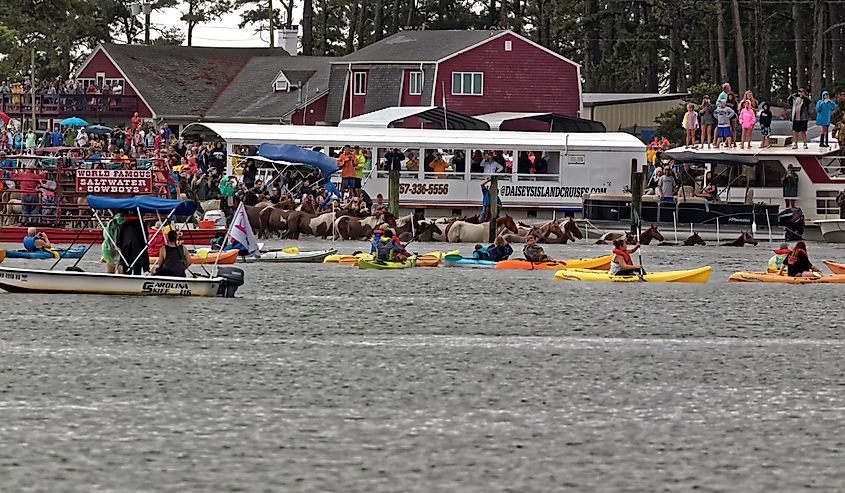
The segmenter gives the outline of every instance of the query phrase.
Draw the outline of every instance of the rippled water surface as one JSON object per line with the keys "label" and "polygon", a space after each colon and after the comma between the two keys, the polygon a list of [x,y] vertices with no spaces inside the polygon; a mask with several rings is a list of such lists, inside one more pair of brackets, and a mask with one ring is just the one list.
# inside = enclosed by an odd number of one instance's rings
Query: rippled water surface
{"label": "rippled water surface", "polygon": [[[845,330],[842,285],[795,286],[728,284],[725,278],[735,270],[760,270],[772,246],[762,242],[756,249],[646,247],[644,261],[651,271],[715,265],[709,285],[553,282],[552,273],[438,268],[370,272],[334,265],[246,264],[247,284],[233,300],[21,295],[0,294],[3,325],[0,347],[0,463],[3,491],[658,491],[842,491],[845,486]],[[608,247],[579,244],[547,248],[556,258],[602,255]],[[845,260],[845,248],[811,244],[811,258]],[[88,270],[99,270],[94,252],[79,265]],[[5,266],[47,266],[40,262],[7,260]],[[344,252],[363,247],[363,243],[337,243]],[[299,245],[311,249],[332,243],[311,241]],[[442,245],[414,245],[420,253]]]}

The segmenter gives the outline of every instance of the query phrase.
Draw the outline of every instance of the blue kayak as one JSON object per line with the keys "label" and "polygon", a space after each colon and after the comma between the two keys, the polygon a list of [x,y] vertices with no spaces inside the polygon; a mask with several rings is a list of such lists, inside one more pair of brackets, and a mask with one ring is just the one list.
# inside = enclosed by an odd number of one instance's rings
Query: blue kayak
{"label": "blue kayak", "polygon": [[19,250],[8,250],[6,254],[6,258],[27,259],[45,259],[68,258],[76,259],[82,257],[86,250],[86,246],[77,246],[70,249],[54,249],[55,252],[39,250],[35,251]]}
{"label": "blue kayak", "polygon": [[450,267],[484,268],[494,268],[497,262],[486,260],[481,260],[463,257],[457,260],[454,256],[448,255],[444,259],[445,266]]}

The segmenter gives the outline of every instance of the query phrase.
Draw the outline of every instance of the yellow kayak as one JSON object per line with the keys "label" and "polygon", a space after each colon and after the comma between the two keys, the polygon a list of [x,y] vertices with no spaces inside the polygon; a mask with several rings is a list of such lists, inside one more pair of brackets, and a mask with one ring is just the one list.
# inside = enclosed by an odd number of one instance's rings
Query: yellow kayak
{"label": "yellow kayak", "polygon": [[776,283],[787,284],[836,284],[845,283],[845,275],[822,275],[815,277],[792,277],[784,275],[756,272],[737,272],[728,277],[730,282]]}
{"label": "yellow kayak", "polygon": [[577,269],[609,270],[612,256],[610,255],[600,257],[581,259],[558,260],[546,262],[532,262],[522,259],[509,259],[496,262],[495,269],[546,270]]}
{"label": "yellow kayak", "polygon": [[[440,265],[445,255],[443,252],[438,251],[424,254],[416,257],[416,267],[436,267]],[[360,259],[369,262],[373,260],[373,256],[365,253],[361,253],[356,255],[338,255],[337,263],[341,265],[350,266],[357,266]]]}
{"label": "yellow kayak", "polygon": [[712,270],[713,269],[709,266],[699,268],[679,271],[660,272],[648,273],[642,276],[634,275],[610,275],[609,272],[603,271],[584,269],[563,269],[556,272],[554,276],[555,280],[588,281],[621,282],[674,282],[697,283],[707,283]]}

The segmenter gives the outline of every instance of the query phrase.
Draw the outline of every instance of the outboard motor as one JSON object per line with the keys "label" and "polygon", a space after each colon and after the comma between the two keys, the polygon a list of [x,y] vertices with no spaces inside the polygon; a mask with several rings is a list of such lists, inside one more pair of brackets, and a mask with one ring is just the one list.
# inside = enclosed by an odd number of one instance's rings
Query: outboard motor
{"label": "outboard motor", "polygon": [[234,297],[238,288],[244,284],[244,272],[242,269],[235,267],[218,267],[217,276],[223,279],[218,290],[218,296],[229,298]]}
{"label": "outboard motor", "polygon": [[804,240],[803,235],[805,228],[805,218],[802,210],[797,207],[786,209],[778,214],[778,224],[784,227],[785,231],[785,239],[789,241]]}

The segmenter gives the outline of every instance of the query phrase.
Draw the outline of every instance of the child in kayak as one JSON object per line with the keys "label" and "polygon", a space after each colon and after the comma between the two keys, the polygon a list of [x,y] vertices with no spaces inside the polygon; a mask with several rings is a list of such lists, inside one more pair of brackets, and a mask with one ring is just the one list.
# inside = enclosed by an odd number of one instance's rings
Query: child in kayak
{"label": "child in kayak", "polygon": [[376,245],[377,257],[378,260],[384,262],[390,261],[395,262],[404,262],[409,255],[408,253],[402,245],[398,237],[394,235],[392,231],[386,230]]}
{"label": "child in kayak", "polygon": [[626,240],[622,238],[614,240],[613,256],[610,265],[610,275],[621,275],[644,274],[641,264],[633,264],[630,254],[636,252],[640,247],[639,243],[629,250]]}
{"label": "child in kayak", "polygon": [[526,260],[533,262],[551,262],[554,260],[547,255],[546,255],[543,248],[536,244],[536,238],[532,235],[528,235],[526,239],[526,245],[523,249],[523,254]]}
{"label": "child in kayak", "polygon": [[476,244],[473,251],[472,258],[476,260],[490,260],[490,256],[488,252],[488,248],[484,247],[480,244]]}
{"label": "child in kayak", "polygon": [[769,259],[767,267],[767,273],[776,273],[780,272],[785,261],[790,252],[788,243],[784,242],[785,243],[781,243],[779,249],[773,251],[774,255]]}
{"label": "child in kayak", "polygon": [[812,264],[809,259],[805,242],[801,241],[796,243],[795,248],[791,251],[782,265],[778,273],[781,274],[786,267],[787,273],[790,277],[816,277],[820,274],[820,270]]}

